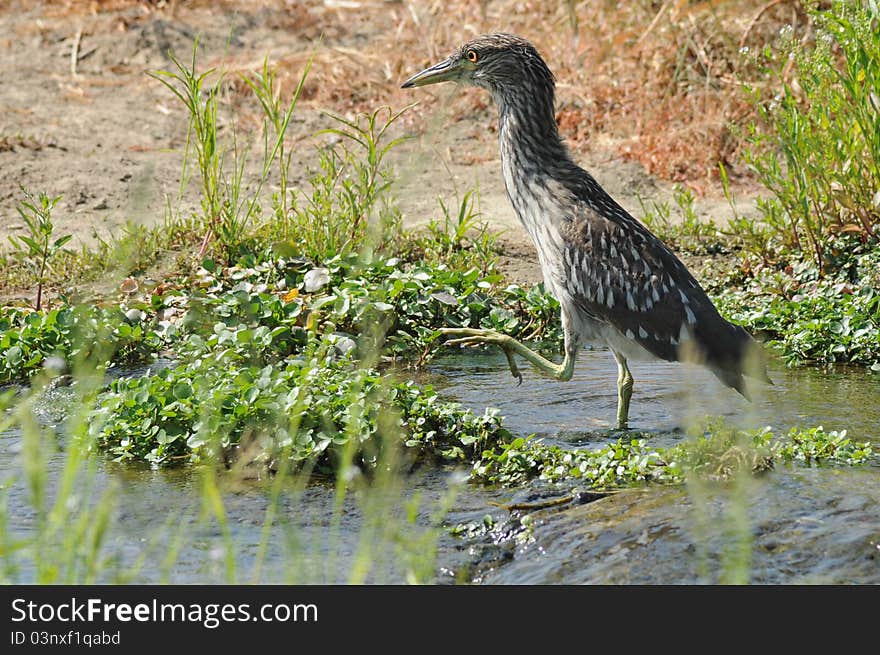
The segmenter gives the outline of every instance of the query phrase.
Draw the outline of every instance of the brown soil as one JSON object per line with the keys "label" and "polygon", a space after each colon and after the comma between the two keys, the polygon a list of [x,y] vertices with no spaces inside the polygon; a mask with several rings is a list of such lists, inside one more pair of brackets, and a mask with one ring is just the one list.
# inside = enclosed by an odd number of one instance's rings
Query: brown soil
{"label": "brown soil", "polygon": [[[314,66],[291,131],[300,178],[324,136],[312,136],[333,123],[320,109],[350,116],[356,111],[387,105],[398,109],[418,100],[396,131],[415,136],[392,152],[398,180],[393,189],[407,225],[420,225],[439,213],[438,196],[455,206],[459,196],[476,187],[483,218],[504,235],[502,264],[516,280],[538,280],[537,260],[505,197],[495,140],[494,109],[483,94],[446,85],[411,91],[398,89],[404,77],[445,54],[457,41],[436,30],[397,39],[412,51],[408,57],[399,52],[383,64],[383,54],[395,40],[394,28],[416,18],[422,3],[381,1],[347,2],[136,2],[132,0],[77,2],[0,2],[0,80],[0,241],[24,229],[15,207],[23,197],[19,186],[63,197],[54,214],[58,234],[72,233],[84,245],[119,233],[128,222],[151,224],[161,221],[168,205],[176,212],[194,211],[198,205],[198,183],[194,178],[178,197],[188,118],[179,102],[146,72],[169,68],[168,50],[185,62],[191,56],[193,39],[199,37],[201,67],[225,67],[234,81],[238,72],[254,72],[266,57],[275,62],[286,85],[295,82],[309,56],[315,52]],[[672,183],[650,176],[640,162],[627,157],[613,137],[580,139],[576,126],[570,131],[577,157],[619,202],[639,216],[637,195],[661,201],[670,199]],[[256,105],[242,84],[231,83],[225,101],[238,117],[237,131],[257,136]],[[731,211],[716,190],[709,189],[698,200],[699,213],[724,222]],[[508,28],[496,12],[467,26],[468,33]],[[571,121],[571,103],[567,104],[563,132]],[[753,203],[740,199],[739,210],[749,211]],[[567,84],[558,71],[562,97]]]}

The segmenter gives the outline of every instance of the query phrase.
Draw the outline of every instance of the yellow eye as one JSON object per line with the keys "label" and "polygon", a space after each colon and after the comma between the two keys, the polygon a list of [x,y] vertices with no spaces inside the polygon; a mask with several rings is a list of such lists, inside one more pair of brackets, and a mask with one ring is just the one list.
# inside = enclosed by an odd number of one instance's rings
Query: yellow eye
{"label": "yellow eye", "polygon": [[470,62],[475,63],[478,61],[478,55],[476,51],[474,50],[468,50],[466,54],[466,57]]}

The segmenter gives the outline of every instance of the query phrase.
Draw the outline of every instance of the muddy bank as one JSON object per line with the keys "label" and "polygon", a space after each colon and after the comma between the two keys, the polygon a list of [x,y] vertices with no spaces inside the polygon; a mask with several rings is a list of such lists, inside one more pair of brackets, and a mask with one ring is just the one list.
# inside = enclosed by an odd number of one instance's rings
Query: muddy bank
{"label": "muddy bank", "polygon": [[[494,130],[495,108],[474,89],[466,99],[467,113],[456,103],[462,92],[451,85],[416,92],[400,90],[395,71],[386,71],[375,80],[374,51],[389,19],[366,20],[368,14],[347,12],[318,2],[296,11],[279,6],[234,10],[224,4],[177,8],[175,15],[133,4],[97,13],[61,10],[49,4],[13,3],[0,13],[0,76],[5,81],[0,110],[0,237],[22,233],[24,226],[14,209],[22,197],[20,187],[62,198],[54,214],[58,234],[74,234],[74,246],[119,235],[128,223],[152,225],[163,221],[168,210],[181,217],[199,209],[197,178],[180,189],[188,118],[177,100],[147,72],[170,68],[169,52],[188,62],[194,38],[199,38],[201,67],[224,67],[236,81],[240,72],[255,71],[266,57],[285,62],[286,77],[294,76],[313,52],[316,56],[310,83],[291,127],[290,140],[295,146],[293,183],[301,185],[323,139],[314,133],[333,124],[320,110],[350,115],[355,107],[421,103],[397,126],[393,136],[413,136],[391,153],[397,181],[392,190],[408,226],[419,226],[440,215],[438,196],[454,208],[465,193],[475,188],[482,217],[501,235],[501,266],[518,281],[531,282],[541,278],[529,242],[514,216],[503,189]],[[671,185],[650,177],[639,164],[622,160],[597,146],[576,156],[625,208],[639,215],[638,195],[664,202],[671,198]],[[234,81],[224,102],[237,116],[235,126],[225,119],[220,134],[228,138],[233,128],[240,134],[259,138],[259,120],[242,83]],[[700,215],[724,222],[731,211],[722,197],[704,197],[697,202]],[[356,75],[370,77],[371,98],[359,97],[359,87],[346,94]],[[739,209],[748,213],[753,204],[743,197]],[[271,179],[266,193],[274,191]]]}

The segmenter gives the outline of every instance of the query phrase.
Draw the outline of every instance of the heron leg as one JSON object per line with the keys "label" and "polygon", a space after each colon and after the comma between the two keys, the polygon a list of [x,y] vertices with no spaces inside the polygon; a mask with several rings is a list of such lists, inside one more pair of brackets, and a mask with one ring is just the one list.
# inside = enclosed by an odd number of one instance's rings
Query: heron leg
{"label": "heron leg", "polygon": [[618,429],[623,430],[628,429],[628,416],[631,396],[634,383],[634,379],[627,365],[627,361],[624,356],[613,350],[612,351],[618,366],[618,410],[617,415]]}
{"label": "heron leg", "polygon": [[450,340],[445,342],[449,345],[469,345],[486,344],[499,346],[505,354],[512,374],[521,383],[522,377],[514,359],[514,354],[521,356],[543,374],[561,381],[570,380],[573,374],[576,350],[567,348],[563,363],[555,364],[508,335],[489,329],[463,328],[442,328],[438,331]]}

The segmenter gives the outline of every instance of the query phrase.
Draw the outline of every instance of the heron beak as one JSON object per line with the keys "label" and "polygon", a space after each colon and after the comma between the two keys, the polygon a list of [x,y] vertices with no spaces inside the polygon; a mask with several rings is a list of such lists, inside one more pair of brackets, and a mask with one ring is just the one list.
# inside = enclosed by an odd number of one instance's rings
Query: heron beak
{"label": "heron beak", "polygon": [[461,70],[460,61],[456,58],[450,57],[412,76],[402,84],[401,88],[413,88],[446,81],[456,81],[460,78]]}

